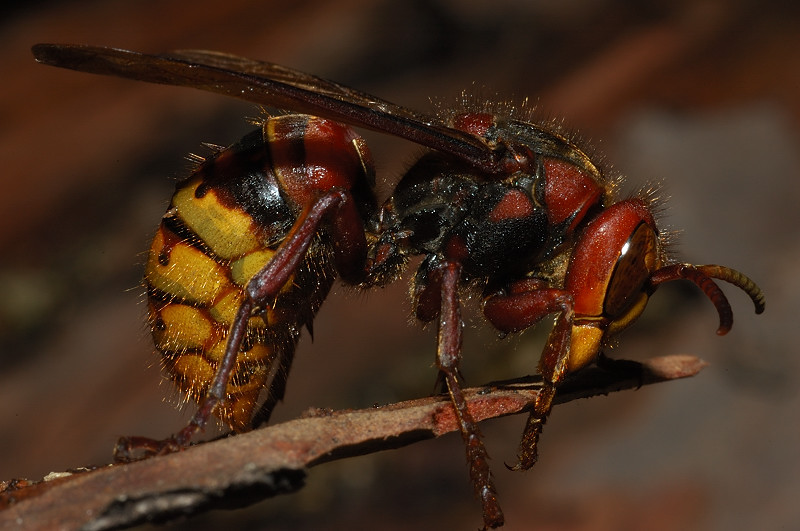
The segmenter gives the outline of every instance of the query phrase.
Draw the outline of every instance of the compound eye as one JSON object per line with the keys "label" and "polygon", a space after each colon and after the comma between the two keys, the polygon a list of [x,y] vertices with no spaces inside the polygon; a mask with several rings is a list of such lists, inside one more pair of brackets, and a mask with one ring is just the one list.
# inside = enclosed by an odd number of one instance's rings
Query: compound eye
{"label": "compound eye", "polygon": [[623,245],[606,289],[603,313],[613,321],[620,317],[624,316],[632,304],[636,303],[641,297],[643,287],[658,265],[657,235],[652,227],[647,223],[643,221],[635,227],[628,239]]}
{"label": "compound eye", "polygon": [[613,324],[613,329],[628,324],[643,310],[649,294],[643,290],[653,272],[660,266],[660,249],[654,220],[646,202],[638,199],[630,199],[615,204],[604,210],[585,227],[575,248],[565,280],[565,288],[573,295],[575,315],[578,320],[587,320],[603,327]]}

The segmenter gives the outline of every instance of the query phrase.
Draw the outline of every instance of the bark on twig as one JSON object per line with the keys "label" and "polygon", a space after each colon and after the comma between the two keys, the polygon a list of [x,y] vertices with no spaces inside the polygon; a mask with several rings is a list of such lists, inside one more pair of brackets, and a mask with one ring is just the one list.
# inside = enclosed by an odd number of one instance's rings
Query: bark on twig
{"label": "bark on twig", "polygon": [[[22,525],[26,529],[71,529],[98,530],[129,527],[147,521],[162,521],[181,515],[190,515],[206,509],[247,505],[268,497],[292,492],[302,488],[308,468],[327,461],[400,447],[425,439],[433,438],[458,429],[450,402],[446,396],[436,396],[369,409],[331,412],[312,412],[304,417],[237,436],[197,445],[181,452],[137,462],[53,475],[40,482],[15,481],[0,483],[0,527]],[[555,403],[633,388],[642,385],[692,376],[706,365],[692,356],[668,356],[643,363],[615,362],[610,369],[591,368],[580,372],[561,386]],[[477,421],[528,411],[535,400],[539,387],[538,379],[503,382],[465,390],[471,412]]]}

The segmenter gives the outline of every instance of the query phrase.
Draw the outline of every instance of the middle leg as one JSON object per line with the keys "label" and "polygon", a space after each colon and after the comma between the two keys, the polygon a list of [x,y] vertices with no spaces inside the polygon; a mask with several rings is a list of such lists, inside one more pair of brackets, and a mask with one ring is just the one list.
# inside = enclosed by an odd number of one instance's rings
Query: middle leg
{"label": "middle leg", "polygon": [[459,379],[459,367],[461,355],[462,333],[463,325],[460,314],[458,289],[461,273],[461,266],[455,262],[444,262],[439,269],[441,277],[441,306],[439,314],[437,365],[448,391],[465,445],[472,483],[476,493],[482,504],[484,522],[486,527],[495,528],[503,525],[504,517],[499,505],[488,462],[489,457],[482,440],[481,434],[477,424],[468,409]]}

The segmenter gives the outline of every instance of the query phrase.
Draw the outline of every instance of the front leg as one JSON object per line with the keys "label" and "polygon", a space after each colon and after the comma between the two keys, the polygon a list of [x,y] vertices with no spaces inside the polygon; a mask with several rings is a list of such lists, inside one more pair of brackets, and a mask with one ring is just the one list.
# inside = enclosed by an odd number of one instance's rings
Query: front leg
{"label": "front leg", "polygon": [[543,386],[539,393],[535,404],[528,418],[518,450],[518,464],[508,467],[513,470],[527,470],[535,464],[538,454],[537,450],[538,442],[544,424],[550,412],[557,385],[562,380],[568,369],[573,313],[573,300],[571,295],[563,290],[551,287],[545,281],[531,278],[518,281],[510,285],[507,290],[491,293],[484,298],[483,305],[484,314],[490,322],[502,332],[514,332],[524,330],[539,321],[548,314],[560,312],[540,359],[539,371],[543,378]]}
{"label": "front leg", "polygon": [[562,381],[567,371],[567,363],[568,359],[572,325],[571,320],[572,311],[568,308],[560,314],[549,337],[539,363],[539,371],[543,378],[543,386],[529,415],[518,449],[518,463],[508,468],[515,470],[528,470],[536,463],[538,456],[538,442],[544,425],[551,410],[558,384]]}

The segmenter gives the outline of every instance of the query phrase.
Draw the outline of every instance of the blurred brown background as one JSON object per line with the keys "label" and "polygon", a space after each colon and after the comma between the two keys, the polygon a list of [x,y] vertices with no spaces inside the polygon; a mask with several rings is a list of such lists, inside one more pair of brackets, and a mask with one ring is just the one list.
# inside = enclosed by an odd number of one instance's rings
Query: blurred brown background
{"label": "blurred brown background", "polygon": [[[327,77],[413,108],[429,109],[429,98],[455,98],[462,89],[510,98],[532,97],[546,116],[562,117],[626,176],[629,190],[660,179],[670,199],[664,222],[682,231],[674,251],[689,262],[727,264],[750,274],[769,295],[766,315],[756,318],[746,297],[729,288],[737,323],[726,338],[717,338],[714,308],[691,286],[664,287],[612,356],[637,358],[686,352],[705,358],[712,365],[694,379],[557,407],[544,432],[538,467],[526,474],[508,473],[501,463],[512,461],[524,419],[516,416],[483,425],[509,529],[788,529],[800,526],[800,441],[797,331],[800,200],[800,10],[791,2],[697,0],[653,2],[492,0],[384,1],[118,1],[35,2],[3,8],[0,30],[0,180],[0,478],[38,478],[51,471],[108,462],[113,442],[122,434],[164,436],[182,426],[188,416],[172,407],[170,386],[161,379],[143,319],[141,277],[143,254],[190,152],[203,152],[200,143],[230,144],[251,128],[242,117],[258,115],[253,106],[208,94],[69,72],[35,64],[28,49],[35,42],[94,43],[151,52],[203,47],[273,61]],[[472,496],[458,435],[398,450],[312,468],[304,491],[235,512],[215,512],[167,528],[330,529],[472,529],[480,524],[479,506]],[[308,407],[357,408],[430,394],[435,379],[433,331],[410,325],[405,283],[363,295],[339,286],[320,312],[313,343],[304,337],[278,420],[290,419]],[[532,373],[546,327],[502,342],[473,315],[465,346],[465,375],[471,384]],[[420,148],[392,138],[370,134],[384,196]]]}

